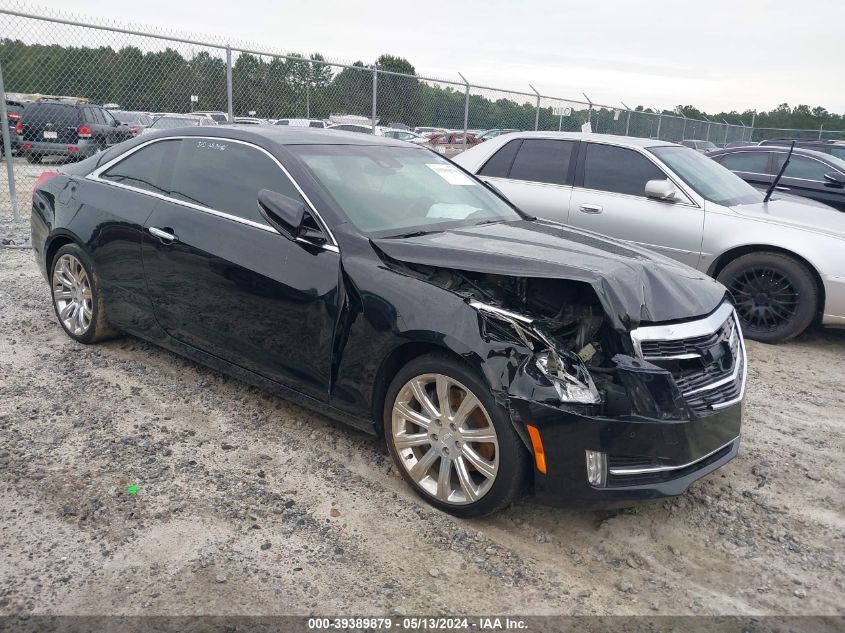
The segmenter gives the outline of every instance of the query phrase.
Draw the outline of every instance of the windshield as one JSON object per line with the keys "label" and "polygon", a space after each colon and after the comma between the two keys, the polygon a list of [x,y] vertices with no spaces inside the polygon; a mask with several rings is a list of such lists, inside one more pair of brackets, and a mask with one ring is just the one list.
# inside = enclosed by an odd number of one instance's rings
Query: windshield
{"label": "windshield", "polygon": [[376,237],[396,236],[419,232],[430,232],[494,221],[520,220],[521,216],[480,182],[430,151],[407,147],[339,145],[303,145],[291,147],[356,228],[366,234]]}
{"label": "windshield", "polygon": [[160,117],[154,121],[150,128],[153,129],[172,129],[180,127],[193,126],[198,126],[199,122],[198,119],[186,118],[168,117]]}
{"label": "windshield", "polygon": [[696,151],[686,147],[672,146],[652,147],[648,149],[669,167],[689,186],[706,200],[725,206],[759,203],[763,201],[763,194],[734,174],[711,159]]}

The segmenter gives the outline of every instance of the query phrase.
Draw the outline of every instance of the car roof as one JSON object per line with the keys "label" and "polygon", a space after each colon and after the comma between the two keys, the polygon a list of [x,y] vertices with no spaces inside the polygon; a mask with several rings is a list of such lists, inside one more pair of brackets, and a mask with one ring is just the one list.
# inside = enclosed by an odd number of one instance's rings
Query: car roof
{"label": "car roof", "polygon": [[[245,127],[225,124],[216,126],[186,128],[179,131],[179,135],[188,136],[201,136],[227,138],[251,142],[268,142],[278,145],[385,145],[407,148],[412,146],[405,142],[385,137],[330,129],[290,126],[251,126]],[[172,136],[176,130],[172,129],[138,138],[151,140],[159,136]]]}
{"label": "car roof", "polygon": [[[791,148],[787,145],[783,146],[775,145],[749,145],[746,146],[727,148],[712,152],[711,155],[718,155],[730,153],[737,153],[743,151],[771,152],[775,150],[787,151]],[[820,159],[826,161],[830,159],[830,155],[824,152],[803,148],[796,145],[793,151],[794,155],[801,155]]]}
{"label": "car roof", "polygon": [[647,148],[662,146],[678,146],[678,144],[666,141],[634,137],[593,133],[541,131],[531,131],[529,132],[513,132],[498,136],[495,140],[499,142],[517,138],[540,138],[590,141],[611,144],[627,145],[632,147]]}

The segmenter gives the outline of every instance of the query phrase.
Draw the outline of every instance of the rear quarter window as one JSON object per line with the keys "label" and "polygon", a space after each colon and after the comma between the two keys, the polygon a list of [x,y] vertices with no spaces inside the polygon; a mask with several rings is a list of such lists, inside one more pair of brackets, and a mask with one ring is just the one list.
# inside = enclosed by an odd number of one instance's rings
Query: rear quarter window
{"label": "rear quarter window", "polygon": [[101,179],[164,195],[169,193],[167,175],[172,166],[172,161],[179,144],[179,140],[166,140],[153,143],[134,152],[104,172],[99,175]]}

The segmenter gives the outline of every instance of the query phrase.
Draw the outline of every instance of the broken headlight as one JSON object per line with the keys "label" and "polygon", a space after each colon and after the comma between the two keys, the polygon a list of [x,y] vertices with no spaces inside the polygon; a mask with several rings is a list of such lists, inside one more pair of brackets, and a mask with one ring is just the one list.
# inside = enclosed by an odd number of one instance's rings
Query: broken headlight
{"label": "broken headlight", "polygon": [[601,399],[598,391],[589,373],[579,359],[571,359],[548,349],[536,354],[533,359],[536,366],[545,376],[549,378],[554,386],[561,401],[589,404],[599,403]]}
{"label": "broken headlight", "polygon": [[551,381],[561,402],[588,404],[598,404],[602,399],[588,371],[579,357],[570,354],[560,355],[554,341],[539,328],[532,318],[494,306],[471,300],[470,305],[477,310],[510,325],[519,338],[532,350],[542,349],[533,356],[533,362],[539,371]]}

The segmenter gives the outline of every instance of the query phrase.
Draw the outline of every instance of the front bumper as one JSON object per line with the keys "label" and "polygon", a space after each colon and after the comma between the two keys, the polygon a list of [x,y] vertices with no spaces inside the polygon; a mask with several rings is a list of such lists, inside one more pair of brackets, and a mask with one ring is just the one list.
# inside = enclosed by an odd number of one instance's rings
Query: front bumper
{"label": "front bumper", "polygon": [[[523,423],[530,424],[538,429],[545,452],[546,473],[534,470],[535,495],[542,502],[558,505],[608,508],[626,506],[633,502],[653,500],[681,494],[695,481],[721,467],[736,456],[739,448],[743,406],[741,402],[706,417],[683,420],[650,419],[637,417],[619,418],[591,417],[528,401],[511,400],[512,416]],[[608,456],[604,486],[590,485],[587,475],[586,451],[597,451]]]}

